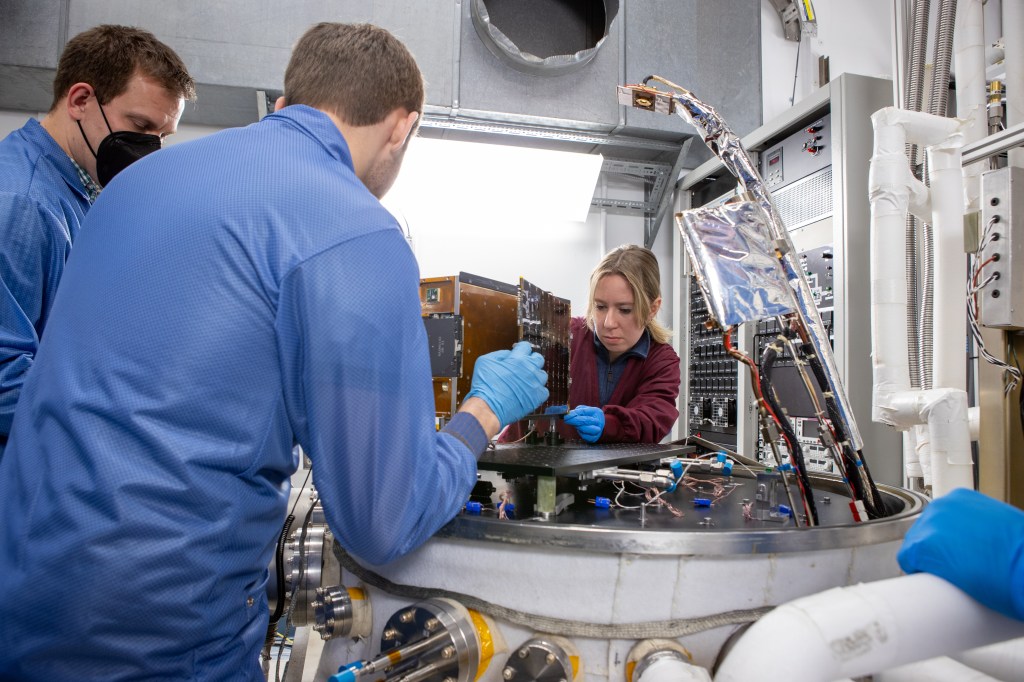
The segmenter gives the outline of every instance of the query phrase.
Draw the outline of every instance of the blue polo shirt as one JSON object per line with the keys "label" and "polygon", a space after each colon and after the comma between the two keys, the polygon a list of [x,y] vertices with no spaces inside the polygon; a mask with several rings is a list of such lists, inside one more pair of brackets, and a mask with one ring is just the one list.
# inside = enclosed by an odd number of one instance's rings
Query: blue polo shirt
{"label": "blue polo shirt", "polygon": [[290,106],[246,128],[227,130],[144,157],[114,178],[91,208],[61,284],[35,365],[24,386],[7,451],[0,463],[0,680],[263,680],[258,658],[267,627],[266,570],[285,516],[296,441],[308,453],[327,520],[341,545],[370,564],[383,564],[417,547],[459,511],[476,481],[476,460],[488,441],[475,418],[461,413],[437,433],[428,345],[421,317],[418,266],[398,224],[356,177],[347,142],[326,114],[305,106]]}
{"label": "blue polo shirt", "polygon": [[30,119],[23,127],[12,132],[0,142],[0,459],[10,432],[14,411],[27,373],[35,361],[39,343],[71,248],[90,205],[90,201],[73,161],[36,119]]}

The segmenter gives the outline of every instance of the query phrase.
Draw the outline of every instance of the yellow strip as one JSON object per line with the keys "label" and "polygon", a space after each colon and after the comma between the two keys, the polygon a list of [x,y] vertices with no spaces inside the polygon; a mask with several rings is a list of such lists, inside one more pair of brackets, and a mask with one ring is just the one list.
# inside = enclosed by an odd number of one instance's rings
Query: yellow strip
{"label": "yellow strip", "polygon": [[575,680],[578,674],[579,668],[579,656],[569,656],[572,669],[572,679]]}
{"label": "yellow strip", "polygon": [[364,591],[360,588],[348,588],[347,591],[351,600],[356,601],[360,601],[365,600],[366,596]]}
{"label": "yellow strip", "polygon": [[482,615],[476,611],[467,609],[469,613],[471,620],[476,630],[480,645],[480,660],[477,673],[474,680],[479,680],[486,670],[494,654],[494,641],[491,633],[486,621]]}
{"label": "yellow strip", "polygon": [[813,8],[810,0],[803,0],[807,18],[808,21],[812,22],[816,21]]}
{"label": "yellow strip", "polygon": [[625,675],[627,682],[632,682],[634,670],[637,662],[631,661],[626,664]]}

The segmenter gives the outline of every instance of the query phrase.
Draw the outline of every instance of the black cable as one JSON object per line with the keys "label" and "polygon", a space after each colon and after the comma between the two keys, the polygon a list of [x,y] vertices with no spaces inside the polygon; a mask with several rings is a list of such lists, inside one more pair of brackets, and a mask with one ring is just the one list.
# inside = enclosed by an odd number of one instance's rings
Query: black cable
{"label": "black cable", "polygon": [[275,679],[280,682],[280,667],[283,650],[288,631],[288,627],[297,597],[304,578],[306,562],[305,554],[307,534],[313,512],[317,505],[314,500],[310,505],[304,518],[299,543],[299,552],[298,561],[299,569],[297,578],[291,594],[290,602],[285,619],[285,632],[279,647],[276,668]]}
{"label": "black cable", "polygon": [[803,488],[803,495],[815,526],[819,524],[818,516],[809,477],[806,471],[804,456],[798,439],[787,416],[783,412],[770,381],[771,372],[778,355],[773,344],[768,344],[763,352],[759,371],[762,396],[774,413],[790,447],[790,459]]}
{"label": "black cable", "polygon": [[274,633],[281,616],[284,612],[285,596],[284,553],[285,547],[290,530],[295,518],[293,514],[288,514],[279,537],[275,554],[276,579],[277,587],[277,598],[274,612],[270,616],[268,623],[267,640],[267,645],[272,645]]}
{"label": "black cable", "polygon": [[284,569],[284,550],[294,519],[294,511],[310,478],[311,469],[309,469],[283,525],[277,544],[275,552],[275,563],[277,590],[277,601],[274,612],[269,618],[263,653],[265,659],[269,659],[272,649],[275,634],[278,623],[283,612],[286,599]]}
{"label": "black cable", "polygon": [[[847,475],[858,497],[864,503],[869,519],[882,518],[891,515],[892,511],[886,505],[877,488],[869,469],[868,463],[861,450],[854,451],[849,436],[845,431],[836,400],[832,397],[825,397],[826,408],[837,438],[841,444],[846,443],[840,449],[848,471],[858,475]],[[822,363],[809,342],[799,346],[822,391],[826,390],[828,383]],[[858,468],[863,469],[863,481],[859,475]],[[865,483],[870,494],[866,494]]]}

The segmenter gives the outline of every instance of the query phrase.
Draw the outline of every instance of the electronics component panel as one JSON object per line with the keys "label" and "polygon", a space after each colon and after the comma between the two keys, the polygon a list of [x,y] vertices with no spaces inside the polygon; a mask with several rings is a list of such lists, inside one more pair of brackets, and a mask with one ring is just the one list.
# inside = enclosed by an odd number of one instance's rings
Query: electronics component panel
{"label": "electronics component panel", "polygon": [[569,379],[571,305],[568,299],[559,298],[524,279],[520,279],[518,298],[518,315],[519,339],[530,342],[534,350],[545,357],[544,369],[548,375],[549,399],[536,411],[540,413],[568,406]]}
{"label": "electronics component panel", "polygon": [[[814,405],[796,368],[791,354],[787,351],[779,356],[774,365],[772,382],[795,432],[809,470],[830,472],[834,470],[834,464],[819,440]],[[800,252],[799,261],[809,284],[831,344],[834,345],[833,247],[829,245]],[[777,320],[762,320],[757,325],[754,341],[756,352],[755,359],[759,360],[766,347],[776,339],[779,333],[779,326]],[[774,455],[758,435],[757,458],[768,464],[775,464]],[[812,377],[812,385],[819,401],[824,401]],[[783,457],[788,456],[785,446],[781,447]]]}
{"label": "electronics component panel", "polygon": [[712,331],[707,326],[710,316],[705,299],[698,286],[695,278],[691,276],[689,313],[690,347],[688,410],[689,418],[689,433],[732,448],[736,448],[737,420],[737,364],[725,351],[720,331]]}
{"label": "electronics component panel", "polygon": [[478,356],[497,350],[511,348],[517,339],[518,290],[515,286],[463,272],[455,276],[422,279],[420,285],[420,301],[429,343],[434,389],[435,411],[438,418],[450,418],[456,411],[462,399],[471,389],[472,369]]}
{"label": "electronics component panel", "polygon": [[764,151],[760,158],[761,173],[768,189],[776,189],[808,176],[832,164],[831,123],[830,113],[806,125],[803,129]]}

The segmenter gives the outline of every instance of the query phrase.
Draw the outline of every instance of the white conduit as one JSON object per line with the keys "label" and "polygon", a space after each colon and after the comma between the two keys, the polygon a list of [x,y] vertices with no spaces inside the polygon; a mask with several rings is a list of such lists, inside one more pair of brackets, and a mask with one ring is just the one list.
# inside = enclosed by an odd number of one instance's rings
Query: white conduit
{"label": "white conduit", "polygon": [[[960,160],[963,121],[887,107],[871,116],[875,131],[874,148],[870,169],[871,231],[872,359],[874,375],[872,420],[903,430],[915,429],[911,441],[919,459],[920,471],[937,496],[957,487],[973,487],[962,338],[966,338],[964,307],[966,268],[962,251],[963,182]],[[936,335],[933,355],[935,383],[939,388],[923,392],[911,391],[906,345],[907,303],[905,293],[906,274],[904,229],[908,210],[934,226],[936,267],[935,328],[943,331]],[[905,153],[907,142],[926,148],[932,181],[931,189],[912,176]]]}
{"label": "white conduit", "polygon": [[831,590],[783,604],[756,622],[737,642],[715,675],[715,682],[825,682],[875,673],[910,663],[1023,636],[1024,623],[988,609],[952,585],[930,574],[916,574],[882,581]]}

